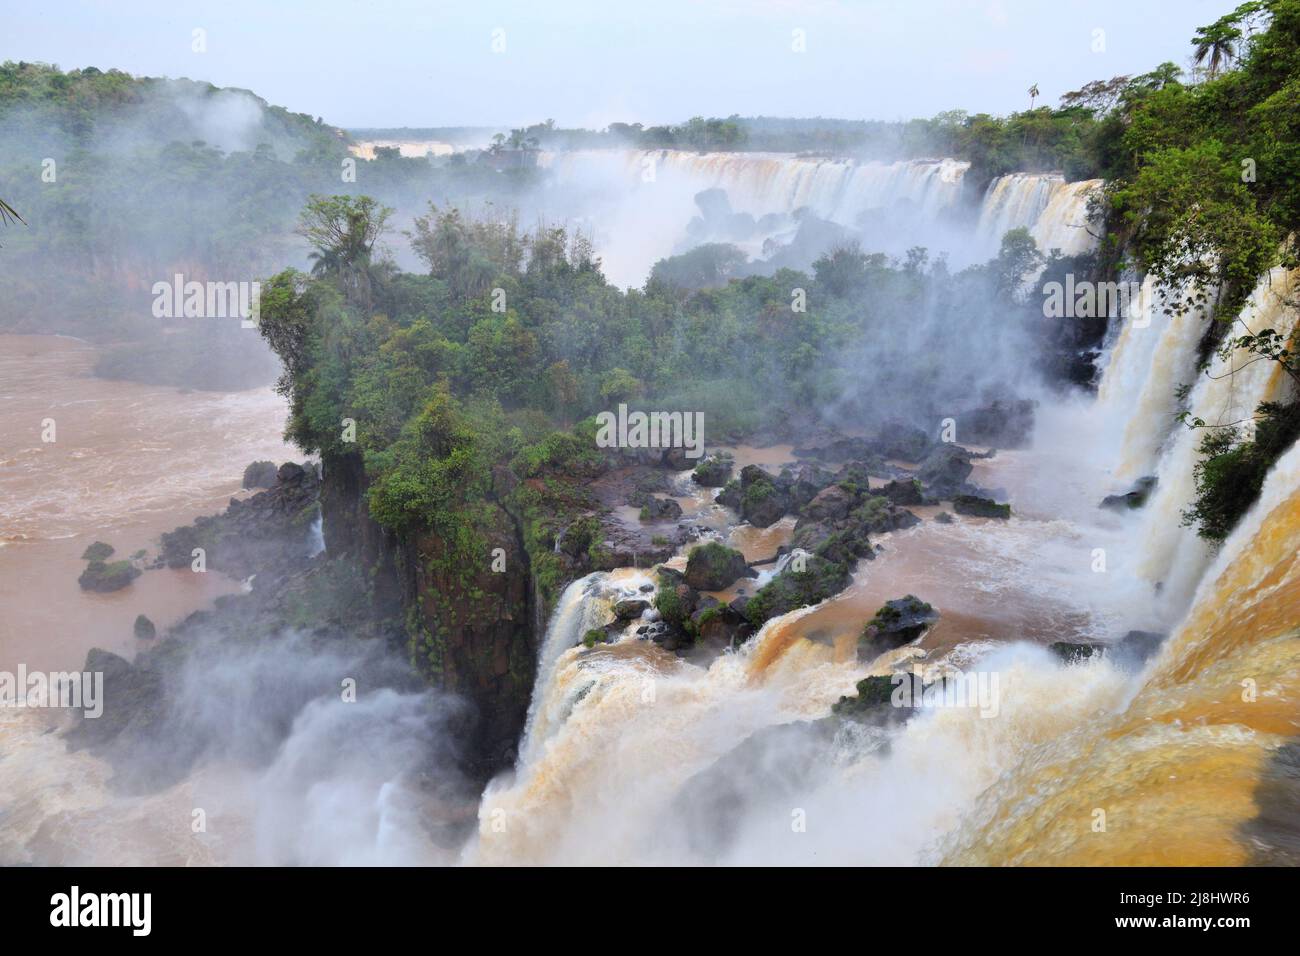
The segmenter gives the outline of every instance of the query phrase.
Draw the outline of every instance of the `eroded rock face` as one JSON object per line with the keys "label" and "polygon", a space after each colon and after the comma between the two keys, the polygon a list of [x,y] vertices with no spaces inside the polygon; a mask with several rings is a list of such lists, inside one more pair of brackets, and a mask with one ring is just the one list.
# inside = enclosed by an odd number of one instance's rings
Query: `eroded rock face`
{"label": "eroded rock face", "polygon": [[263,489],[272,487],[276,484],[278,468],[272,461],[255,461],[248,465],[244,472],[242,480],[242,488],[247,489],[259,488]]}

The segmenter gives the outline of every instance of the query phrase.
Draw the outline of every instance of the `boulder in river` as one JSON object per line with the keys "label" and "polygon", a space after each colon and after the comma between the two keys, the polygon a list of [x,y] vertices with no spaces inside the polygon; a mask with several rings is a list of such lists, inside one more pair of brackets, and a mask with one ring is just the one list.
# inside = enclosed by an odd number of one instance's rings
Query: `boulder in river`
{"label": "boulder in river", "polygon": [[971,516],[1001,519],[1009,519],[1011,515],[1011,508],[1009,504],[999,504],[992,499],[970,494],[961,494],[953,497],[953,510],[959,514]]}
{"label": "boulder in river", "polygon": [[119,590],[129,585],[135,578],[140,576],[141,571],[130,562],[125,560],[110,562],[96,560],[90,562],[78,579],[79,586],[84,590],[105,593]]}
{"label": "boulder in river", "polygon": [[733,459],[728,455],[717,454],[704,459],[697,465],[692,473],[693,480],[698,484],[704,487],[722,487],[726,485],[731,475],[734,465]]}
{"label": "boulder in river", "polygon": [[910,595],[886,602],[864,628],[859,640],[858,653],[861,660],[872,660],[881,653],[910,643],[921,637],[939,618],[938,612],[930,604]]}
{"label": "boulder in river", "polygon": [[1125,493],[1106,496],[1100,503],[1100,507],[1115,510],[1135,510],[1144,506],[1157,483],[1157,478],[1153,476],[1144,476],[1136,481],[1130,490]]}
{"label": "boulder in river", "polygon": [[688,557],[684,580],[688,586],[700,591],[715,591],[725,589],[750,571],[742,553],[715,541],[711,541],[692,549]]}

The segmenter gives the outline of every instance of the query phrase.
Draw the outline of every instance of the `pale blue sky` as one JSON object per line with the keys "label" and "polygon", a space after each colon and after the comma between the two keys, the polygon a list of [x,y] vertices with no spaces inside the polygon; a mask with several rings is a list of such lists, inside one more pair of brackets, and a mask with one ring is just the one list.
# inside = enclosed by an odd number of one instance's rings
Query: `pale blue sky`
{"label": "pale blue sky", "polygon": [[[148,75],[182,76],[251,89],[271,102],[345,126],[517,125],[551,116],[563,125],[602,126],[613,120],[665,123],[697,115],[765,115],[890,119],[926,116],[951,108],[1003,113],[1029,105],[1025,90],[1035,81],[1048,102],[1091,79],[1144,71],[1167,59],[1186,65],[1193,30],[1235,7],[1235,0],[584,0],[219,0],[17,0],[6,5],[0,59],[46,61],[68,68],[90,65]],[[206,29],[207,53],[191,51],[193,29]],[[805,31],[806,53],[792,52],[795,29]],[[493,30],[504,29],[505,51],[493,53]],[[1104,30],[1104,51],[1093,51],[1095,30]]]}

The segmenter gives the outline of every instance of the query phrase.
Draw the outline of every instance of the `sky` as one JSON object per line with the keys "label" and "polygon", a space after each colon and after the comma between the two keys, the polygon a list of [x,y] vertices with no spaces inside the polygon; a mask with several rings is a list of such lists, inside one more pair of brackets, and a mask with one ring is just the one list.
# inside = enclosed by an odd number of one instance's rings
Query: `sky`
{"label": "sky", "polygon": [[13,0],[6,4],[0,59],[38,61],[73,67],[119,68],[137,75],[184,77],[250,89],[270,102],[346,127],[517,126],[553,117],[559,125],[602,128],[611,121],[667,123],[695,116],[822,116],[855,119],[904,119],[954,109],[1001,114],[1027,107],[1032,83],[1047,103],[1090,80],[1146,71],[1165,60],[1187,65],[1193,31],[1236,6],[1236,0],[612,0],[224,0]]}

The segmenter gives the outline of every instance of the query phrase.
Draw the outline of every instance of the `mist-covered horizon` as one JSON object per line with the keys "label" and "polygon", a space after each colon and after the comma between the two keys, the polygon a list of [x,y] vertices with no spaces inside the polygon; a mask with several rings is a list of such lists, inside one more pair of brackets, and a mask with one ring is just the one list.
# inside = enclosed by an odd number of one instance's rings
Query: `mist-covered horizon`
{"label": "mist-covered horizon", "polygon": [[[1112,1],[1055,4],[1049,9],[1028,0],[946,0],[940,5],[768,0],[756,3],[671,1],[640,10],[584,0],[545,10],[517,1],[431,7],[414,1],[363,5],[344,0],[266,5],[251,2],[175,4],[150,0],[120,11],[90,0],[62,0],[12,11],[0,42],[0,58],[35,60],[73,67],[119,68],[137,75],[184,77],[255,91],[270,101],[347,128],[482,126],[518,127],[553,116],[563,126],[603,128],[612,122],[674,123],[696,115],[790,116],[893,121],[958,109],[1002,115],[1025,107],[1028,88],[1036,83],[1047,103],[1099,76],[1136,74],[1166,60],[1187,66],[1191,31],[1222,11],[1214,0],[1170,4]],[[196,52],[196,30],[202,31],[202,52]]]}

